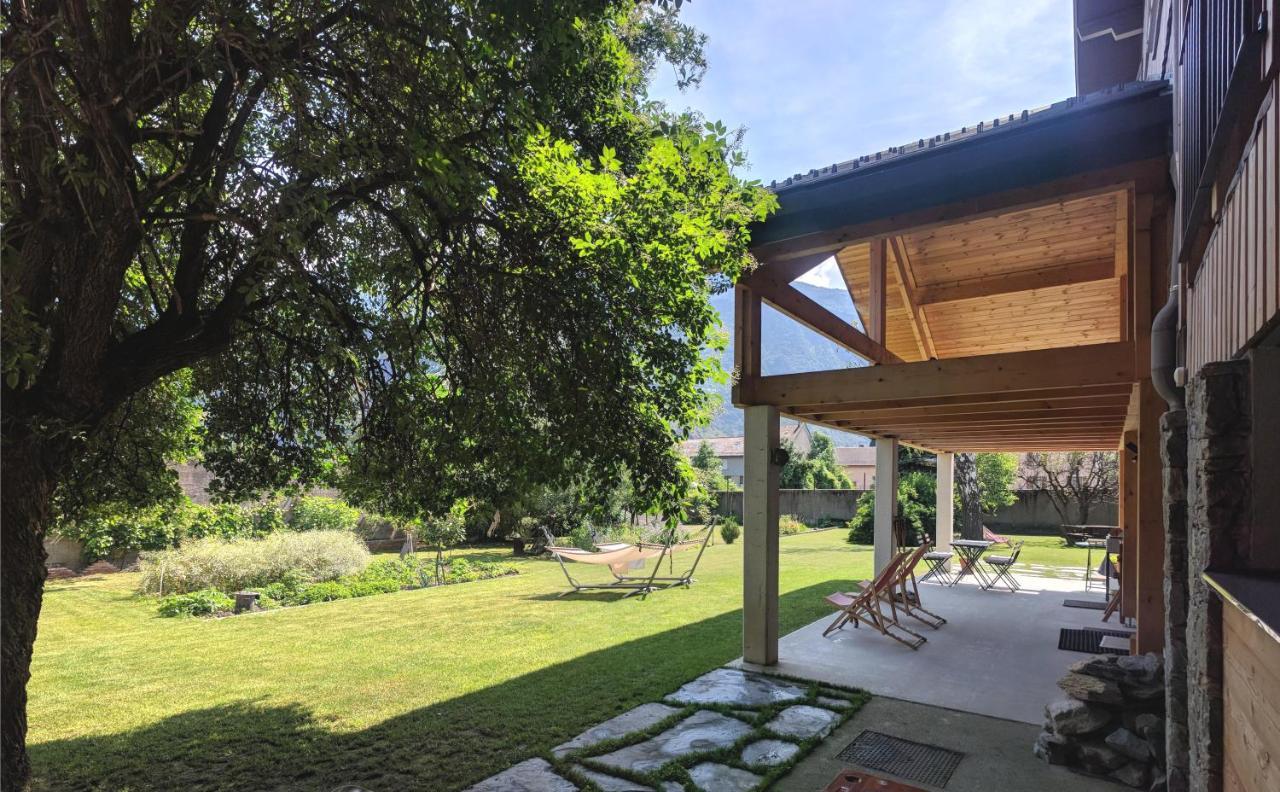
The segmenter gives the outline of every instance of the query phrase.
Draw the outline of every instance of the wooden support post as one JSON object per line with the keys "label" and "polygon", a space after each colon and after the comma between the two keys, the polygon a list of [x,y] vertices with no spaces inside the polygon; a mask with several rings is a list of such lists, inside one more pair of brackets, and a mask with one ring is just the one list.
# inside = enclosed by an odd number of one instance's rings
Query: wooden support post
{"label": "wooden support post", "polygon": [[1148,379],[1140,382],[1140,424],[1138,434],[1137,493],[1137,525],[1138,543],[1135,615],[1137,628],[1135,649],[1138,653],[1161,652],[1164,644],[1164,557],[1163,464],[1159,447],[1161,434],[1158,422],[1166,406]]}
{"label": "wooden support post", "polygon": [[1137,454],[1130,449],[1137,448],[1137,429],[1124,432],[1119,462],[1119,508],[1123,539],[1122,554],[1120,615],[1122,620],[1133,619],[1135,611],[1137,575],[1135,566],[1138,550],[1137,505]]}
{"label": "wooden support post", "polygon": [[743,657],[746,662],[772,666],[778,660],[779,532],[779,467],[774,453],[779,447],[779,413],[774,406],[749,406],[744,409],[744,542]]}
{"label": "wooden support post", "polygon": [[742,284],[737,284],[735,288],[734,366],[737,379],[732,386],[731,401],[738,407],[754,402],[754,390],[761,371],[761,299],[759,294]]}
{"label": "wooden support post", "polygon": [[886,333],[886,291],[887,259],[886,242],[884,238],[877,238],[870,241],[869,296],[869,305],[866,313],[868,325],[865,332],[873,341],[884,345]]}
{"label": "wooden support post", "polygon": [[936,547],[941,550],[949,550],[954,537],[954,454],[950,452],[939,452],[936,458],[937,468],[936,491],[936,534],[934,538]]}
{"label": "wooden support post", "polygon": [[874,552],[874,569],[877,574],[888,564],[896,550],[893,539],[893,521],[897,514],[898,460],[898,440],[891,438],[883,438],[876,441],[876,466],[874,524],[873,530]]}

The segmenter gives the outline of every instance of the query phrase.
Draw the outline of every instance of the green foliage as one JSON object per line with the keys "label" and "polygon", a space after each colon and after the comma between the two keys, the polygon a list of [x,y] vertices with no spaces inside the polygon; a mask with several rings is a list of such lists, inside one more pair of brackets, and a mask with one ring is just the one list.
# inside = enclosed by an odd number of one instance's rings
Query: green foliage
{"label": "green foliage", "polygon": [[741,534],[741,526],[735,517],[726,517],[721,521],[720,530],[720,534],[723,540],[727,544],[733,544]]}
{"label": "green foliage", "polygon": [[[291,574],[279,581],[260,588],[260,595],[279,606],[292,606],[374,595],[427,586],[433,584],[431,565],[425,564],[416,557],[405,559],[381,559],[373,561],[361,571],[331,580],[313,583],[306,582],[300,575]],[[515,565],[509,563],[480,561],[475,563],[462,557],[449,561],[447,570],[437,584],[463,583],[517,573]]]}
{"label": "green foliage", "polygon": [[330,580],[362,570],[370,562],[369,554],[362,541],[348,531],[318,531],[302,533],[285,531],[259,539],[248,538],[228,539],[211,537],[189,541],[176,548],[143,554],[140,563],[142,591],[149,593],[182,593],[207,588],[228,592],[267,585],[295,575],[297,580],[309,582]]}
{"label": "green foliage", "polygon": [[836,461],[834,446],[830,438],[822,433],[814,433],[809,453],[800,456],[789,442],[784,442],[783,447],[788,451],[788,460],[780,472],[780,487],[790,489],[852,489],[852,483]]}
{"label": "green foliage", "polygon": [[779,531],[781,536],[790,536],[802,533],[808,530],[808,526],[806,525],[793,515],[789,514],[780,515],[779,522]]}
{"label": "green foliage", "polygon": [[54,529],[55,534],[82,542],[86,559],[117,557],[121,553],[162,549],[180,544],[185,540],[212,537],[226,538],[261,537],[277,530],[284,524],[277,505],[271,502],[248,506],[230,504],[200,505],[184,499],[140,508],[123,502],[107,503],[81,510],[75,518],[58,523]]}
{"label": "green foliage", "polygon": [[704,441],[700,443],[698,450],[695,455],[691,460],[691,464],[695,470],[709,474],[722,472],[722,463],[708,442]]}
{"label": "green foliage", "polygon": [[[934,538],[936,527],[936,479],[934,475],[919,469],[900,475],[898,489],[899,514],[906,522],[909,531],[906,540],[909,545],[919,543],[922,533]],[[873,488],[859,496],[854,517],[845,524],[849,531],[847,540],[853,544],[874,544],[874,522],[875,492]]]}
{"label": "green foliage", "polygon": [[469,582],[519,573],[517,567],[512,563],[479,561],[473,562],[463,558],[457,558],[450,561],[448,573],[445,578],[445,583],[449,584]]}
{"label": "green foliage", "polygon": [[1018,467],[1018,459],[1016,454],[992,452],[978,452],[976,456],[977,473],[979,486],[979,495],[982,513],[993,514],[1002,507],[1015,503],[1017,498],[1013,488]]}
{"label": "green foliage", "polygon": [[360,511],[339,499],[321,496],[302,496],[295,500],[290,510],[288,521],[289,528],[296,531],[336,531],[340,530],[355,531],[360,520]]}
{"label": "green foliage", "polygon": [[191,593],[170,595],[162,598],[158,606],[159,615],[163,617],[196,616],[204,616],[233,611],[234,605],[233,598],[215,589],[202,589]]}

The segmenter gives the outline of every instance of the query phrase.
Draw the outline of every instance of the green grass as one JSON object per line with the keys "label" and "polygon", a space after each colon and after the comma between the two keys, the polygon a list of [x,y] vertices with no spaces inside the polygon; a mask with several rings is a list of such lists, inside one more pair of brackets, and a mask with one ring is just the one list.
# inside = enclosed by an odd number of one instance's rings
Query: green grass
{"label": "green grass", "polygon": [[[538,755],[601,720],[668,693],[689,679],[741,654],[741,543],[709,548],[693,587],[622,600],[611,592],[555,598],[565,587],[559,567],[548,560],[516,559],[520,575],[452,586],[332,602],[224,619],[161,619],[152,600],[134,595],[137,575],[127,574],[48,585],[30,687],[30,745],[38,789],[329,789],[349,781],[374,789],[458,789],[529,756]],[[870,573],[871,549],[847,545],[843,530],[796,535],[782,540],[780,620],[785,633],[827,613],[822,596]],[[468,554],[475,559],[509,560],[509,552],[489,551]]]}
{"label": "green grass", "polygon": [[[1083,570],[1089,557],[1088,551],[1084,548],[1065,546],[1061,537],[1056,535],[1026,535],[1006,534],[1013,541],[1024,540],[1025,544],[1014,569],[1014,574],[1029,574],[1043,577],[1060,578],[1073,578],[1082,580]],[[1092,563],[1095,570],[1102,559],[1103,549],[1095,548],[1092,554]],[[997,553],[1006,552],[1006,547],[999,546],[993,549]]]}

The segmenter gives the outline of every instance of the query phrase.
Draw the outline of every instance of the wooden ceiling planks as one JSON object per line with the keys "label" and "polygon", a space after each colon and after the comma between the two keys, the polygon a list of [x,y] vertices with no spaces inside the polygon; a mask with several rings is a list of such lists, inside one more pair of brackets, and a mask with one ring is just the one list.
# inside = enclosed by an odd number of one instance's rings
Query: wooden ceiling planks
{"label": "wooden ceiling planks", "polygon": [[[1127,244],[1119,218],[1128,218],[1128,191],[1118,190],[1073,198],[903,234],[891,240],[891,248],[897,247],[910,267],[887,267],[885,347],[905,361],[965,357],[983,354],[1087,345],[1121,340],[1124,322],[1120,309],[1124,286],[1113,265]],[[838,251],[836,259],[863,324],[868,320],[863,312],[869,301],[869,242],[860,242]]]}

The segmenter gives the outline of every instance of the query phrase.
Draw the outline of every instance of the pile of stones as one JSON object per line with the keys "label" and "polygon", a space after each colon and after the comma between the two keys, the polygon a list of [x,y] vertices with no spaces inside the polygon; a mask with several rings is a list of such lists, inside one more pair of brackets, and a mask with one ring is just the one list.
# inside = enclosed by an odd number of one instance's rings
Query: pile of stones
{"label": "pile of stones", "polygon": [[1047,706],[1045,725],[1035,744],[1035,754],[1048,762],[1093,775],[1110,777],[1131,787],[1161,792],[1165,789],[1165,739],[1163,662],[1158,654],[1135,656],[1100,655],[1074,663],[1058,684],[1068,696]]}
{"label": "pile of stones", "polygon": [[779,768],[795,760],[814,740],[824,738],[856,709],[857,698],[845,690],[813,689],[789,681],[721,667],[688,683],[662,701],[643,705],[602,723],[551,750],[551,758],[533,757],[471,787],[470,792],[574,792],[590,784],[605,792],[748,792],[766,785]]}

